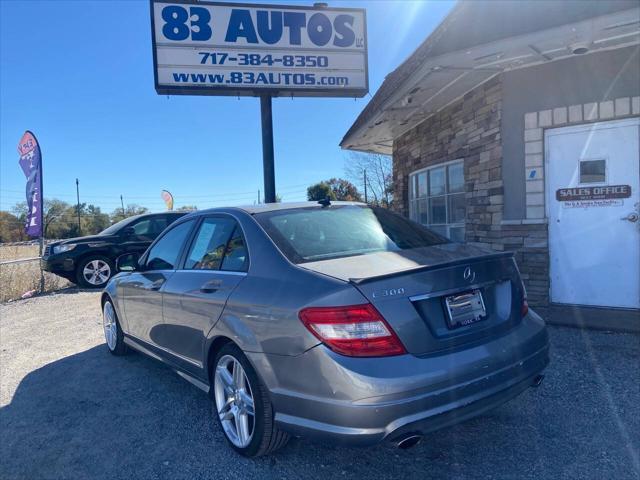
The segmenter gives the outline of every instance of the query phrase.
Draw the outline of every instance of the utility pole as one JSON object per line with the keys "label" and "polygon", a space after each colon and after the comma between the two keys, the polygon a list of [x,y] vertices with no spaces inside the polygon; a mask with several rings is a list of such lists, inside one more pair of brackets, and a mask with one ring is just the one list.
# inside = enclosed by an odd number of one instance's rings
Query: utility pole
{"label": "utility pole", "polygon": [[124,206],[122,193],[120,196],[122,211],[123,218],[125,215],[125,211]]}
{"label": "utility pole", "polygon": [[272,109],[272,97],[268,94],[260,95],[262,138],[264,186],[265,203],[275,203],[276,199],[274,168],[274,155],[273,132]]}
{"label": "utility pole", "polygon": [[364,195],[365,203],[368,203],[367,188],[367,172],[365,168],[364,171]]}
{"label": "utility pole", "polygon": [[260,189],[258,189],[257,198],[257,204],[260,204]]}
{"label": "utility pole", "polygon": [[80,210],[79,189],[79,181],[77,177],[76,180],[77,200],[77,211],[78,231],[78,235],[81,236],[81,225]]}

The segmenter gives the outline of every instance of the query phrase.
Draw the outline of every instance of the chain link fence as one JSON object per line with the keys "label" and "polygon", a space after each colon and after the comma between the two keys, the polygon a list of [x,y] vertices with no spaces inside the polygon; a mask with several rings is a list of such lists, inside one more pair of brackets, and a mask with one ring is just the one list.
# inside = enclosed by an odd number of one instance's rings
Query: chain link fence
{"label": "chain link fence", "polygon": [[[0,303],[31,296],[37,293],[52,291],[67,287],[72,284],[65,279],[44,271],[44,290],[41,292],[40,281],[42,272],[40,261],[38,240],[0,244]],[[45,243],[50,243],[56,240],[49,240]]]}

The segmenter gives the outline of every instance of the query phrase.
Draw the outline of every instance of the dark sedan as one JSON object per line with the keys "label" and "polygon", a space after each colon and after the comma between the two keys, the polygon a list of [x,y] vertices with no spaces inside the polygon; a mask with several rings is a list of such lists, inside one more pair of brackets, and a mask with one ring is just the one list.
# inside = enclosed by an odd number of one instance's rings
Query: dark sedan
{"label": "dark sedan", "polygon": [[68,239],[48,244],[45,250],[42,261],[43,269],[67,279],[85,288],[102,288],[115,272],[114,266],[115,260],[118,256],[127,253],[137,253],[142,254],[162,231],[173,222],[185,214],[185,212],[167,212],[156,214],[146,214],[129,217],[113,225],[96,235]]}
{"label": "dark sedan", "polygon": [[168,364],[189,381],[212,395],[216,419],[232,447],[245,456],[261,455],[282,447],[290,435],[311,437],[335,443],[367,445],[386,440],[406,447],[416,442],[424,433],[471,418],[516,396],[539,381],[548,360],[548,341],[544,321],[527,307],[524,288],[512,254],[453,243],[422,226],[386,210],[355,203],[268,204],[242,208],[220,208],[189,215],[168,228],[137,262],[132,254],[118,259],[121,272],[109,282],[102,297],[104,331],[108,348],[116,356],[134,348]]}

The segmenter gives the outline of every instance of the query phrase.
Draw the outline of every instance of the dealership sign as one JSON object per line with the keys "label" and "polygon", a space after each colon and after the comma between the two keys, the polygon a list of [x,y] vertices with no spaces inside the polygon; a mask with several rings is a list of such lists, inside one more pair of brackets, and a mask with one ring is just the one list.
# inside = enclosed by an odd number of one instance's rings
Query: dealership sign
{"label": "dealership sign", "polygon": [[167,2],[151,0],[152,41],[154,58],[155,88],[159,94],[234,95],[252,95],[335,96],[363,97],[368,91],[366,21],[364,9],[232,4],[190,1]]}

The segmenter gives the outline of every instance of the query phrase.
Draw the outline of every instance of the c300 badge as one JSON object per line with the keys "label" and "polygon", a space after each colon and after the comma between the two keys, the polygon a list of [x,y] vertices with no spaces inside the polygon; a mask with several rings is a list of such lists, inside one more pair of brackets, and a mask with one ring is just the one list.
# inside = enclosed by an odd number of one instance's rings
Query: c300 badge
{"label": "c300 badge", "polygon": [[390,289],[385,289],[378,292],[373,292],[372,295],[373,298],[389,297],[392,296],[401,295],[405,293],[405,289],[402,287],[398,288]]}

